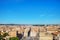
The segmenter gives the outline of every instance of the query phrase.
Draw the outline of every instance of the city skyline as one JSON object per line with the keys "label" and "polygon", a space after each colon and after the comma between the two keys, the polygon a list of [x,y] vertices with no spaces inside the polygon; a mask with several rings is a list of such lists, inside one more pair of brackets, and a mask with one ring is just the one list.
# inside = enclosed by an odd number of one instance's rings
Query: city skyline
{"label": "city skyline", "polygon": [[0,24],[60,24],[60,1],[58,0],[0,0]]}

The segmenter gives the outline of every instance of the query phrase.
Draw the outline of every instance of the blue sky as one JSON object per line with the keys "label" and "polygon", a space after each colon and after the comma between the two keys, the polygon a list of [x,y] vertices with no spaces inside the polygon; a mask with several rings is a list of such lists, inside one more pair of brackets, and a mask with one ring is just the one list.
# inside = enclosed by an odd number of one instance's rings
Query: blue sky
{"label": "blue sky", "polygon": [[10,23],[17,24],[60,24],[60,1],[58,0],[0,0],[0,24],[12,24]]}

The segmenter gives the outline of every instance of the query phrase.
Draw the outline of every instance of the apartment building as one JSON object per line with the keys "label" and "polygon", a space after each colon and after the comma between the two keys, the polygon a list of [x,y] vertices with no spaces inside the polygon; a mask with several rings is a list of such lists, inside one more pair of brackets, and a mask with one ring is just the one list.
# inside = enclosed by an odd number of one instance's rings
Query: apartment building
{"label": "apartment building", "polygon": [[53,35],[46,32],[40,32],[40,35],[39,40],[53,40]]}

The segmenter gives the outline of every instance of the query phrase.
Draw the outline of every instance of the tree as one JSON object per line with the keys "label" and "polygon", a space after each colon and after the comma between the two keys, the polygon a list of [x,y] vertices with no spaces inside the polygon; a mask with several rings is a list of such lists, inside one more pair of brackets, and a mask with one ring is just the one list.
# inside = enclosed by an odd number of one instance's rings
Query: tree
{"label": "tree", "polygon": [[0,33],[0,40],[4,39],[3,38],[3,37]]}
{"label": "tree", "polygon": [[12,37],[10,38],[8,39],[10,40],[19,40],[18,37]]}
{"label": "tree", "polygon": [[4,37],[9,36],[9,34],[8,33],[4,33],[3,36]]}

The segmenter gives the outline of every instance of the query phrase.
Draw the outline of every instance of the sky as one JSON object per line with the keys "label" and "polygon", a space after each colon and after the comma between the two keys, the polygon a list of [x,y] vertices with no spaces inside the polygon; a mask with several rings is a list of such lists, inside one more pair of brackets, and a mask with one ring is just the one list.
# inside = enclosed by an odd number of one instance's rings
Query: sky
{"label": "sky", "polygon": [[60,24],[60,0],[0,0],[0,24]]}

